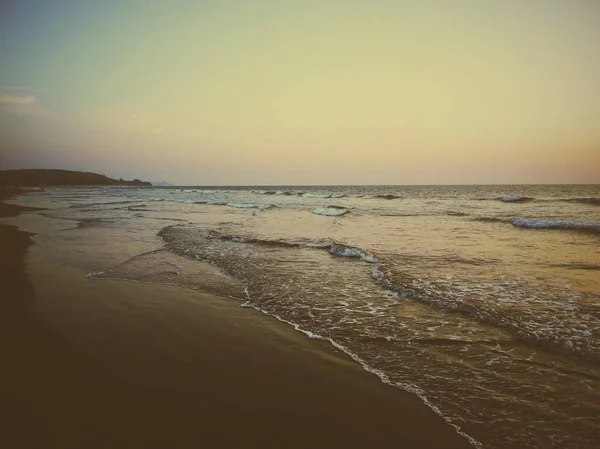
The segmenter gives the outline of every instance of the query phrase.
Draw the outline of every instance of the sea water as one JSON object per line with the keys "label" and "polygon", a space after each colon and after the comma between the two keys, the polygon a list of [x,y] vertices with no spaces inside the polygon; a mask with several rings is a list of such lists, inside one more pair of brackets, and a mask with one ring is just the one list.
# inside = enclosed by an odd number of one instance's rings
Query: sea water
{"label": "sea water", "polygon": [[[125,235],[153,247],[152,251],[108,257],[109,248],[98,247],[98,264],[87,267],[95,279],[110,277],[179,284],[201,290],[208,284],[156,259],[163,252],[186,257],[192,263],[209,263],[226,281],[210,284],[211,292],[223,294],[285,322],[309,336],[329,341],[386,383],[416,394],[474,444],[486,447],[596,448],[600,441],[600,186],[361,186],[193,187],[179,188],[129,189],[52,189],[35,195],[54,205],[44,214],[78,223],[64,234],[71,238],[110,239],[112,235]],[[152,280],[144,273],[153,266]]]}

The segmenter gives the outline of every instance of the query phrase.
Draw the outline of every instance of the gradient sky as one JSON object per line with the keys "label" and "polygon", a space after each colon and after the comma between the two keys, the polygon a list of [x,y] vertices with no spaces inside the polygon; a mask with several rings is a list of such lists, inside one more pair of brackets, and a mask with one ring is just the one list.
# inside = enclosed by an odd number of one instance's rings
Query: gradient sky
{"label": "gradient sky", "polygon": [[413,1],[295,0],[215,1],[118,0],[6,1],[0,2],[0,169],[40,167],[82,169],[117,177],[163,180],[184,184],[444,184],[499,183],[600,183],[600,0]]}

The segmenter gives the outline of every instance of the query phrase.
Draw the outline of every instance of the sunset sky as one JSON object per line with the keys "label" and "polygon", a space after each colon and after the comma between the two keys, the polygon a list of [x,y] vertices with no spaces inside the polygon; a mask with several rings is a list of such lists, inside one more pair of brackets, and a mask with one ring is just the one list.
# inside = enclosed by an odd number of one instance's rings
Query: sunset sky
{"label": "sunset sky", "polygon": [[468,184],[491,183],[600,183],[600,1],[590,0],[421,1],[383,0],[265,0],[243,1],[115,0],[11,1],[0,2],[0,168],[66,168],[100,172],[109,176],[169,181],[180,184]]}

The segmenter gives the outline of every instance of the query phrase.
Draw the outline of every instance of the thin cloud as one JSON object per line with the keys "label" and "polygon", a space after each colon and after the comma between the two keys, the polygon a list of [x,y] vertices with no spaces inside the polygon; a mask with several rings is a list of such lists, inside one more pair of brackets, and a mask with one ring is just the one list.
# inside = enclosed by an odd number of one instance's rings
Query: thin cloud
{"label": "thin cloud", "polygon": [[0,103],[4,104],[15,105],[33,105],[37,103],[35,96],[28,95],[28,96],[0,96]]}
{"label": "thin cloud", "polygon": [[31,92],[44,92],[44,90],[43,89],[33,88],[25,86],[4,85],[0,85],[0,91],[10,91]]}
{"label": "thin cloud", "polygon": [[0,111],[5,111],[6,113],[24,116],[50,116],[50,111],[38,101],[36,97],[32,95],[24,95],[20,96],[14,95],[0,95]]}

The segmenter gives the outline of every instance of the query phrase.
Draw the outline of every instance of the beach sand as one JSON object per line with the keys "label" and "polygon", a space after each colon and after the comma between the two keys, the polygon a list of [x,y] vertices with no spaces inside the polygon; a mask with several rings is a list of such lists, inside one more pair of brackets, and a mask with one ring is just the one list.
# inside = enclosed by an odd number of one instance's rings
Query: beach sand
{"label": "beach sand", "polygon": [[241,448],[365,448],[468,448],[469,443],[414,395],[386,385],[326,342],[313,340],[287,326],[252,309],[240,307],[240,302],[178,287],[117,280],[87,278],[82,271],[57,265],[41,245],[31,244],[29,234],[0,223],[1,285],[0,346],[3,358],[0,385],[0,446],[8,448],[176,448],[180,447]]}

